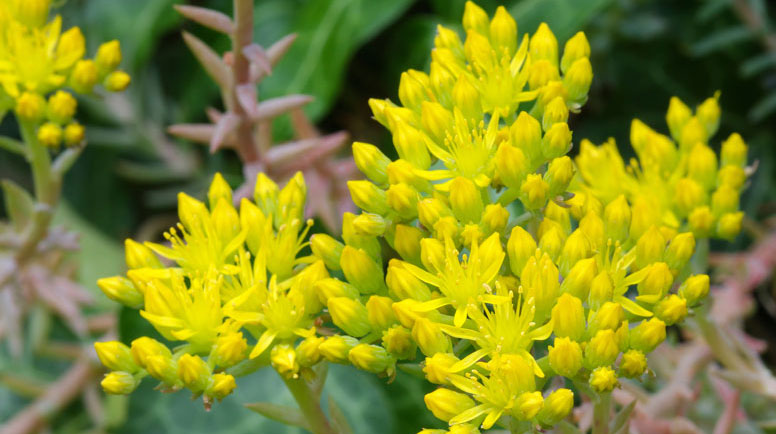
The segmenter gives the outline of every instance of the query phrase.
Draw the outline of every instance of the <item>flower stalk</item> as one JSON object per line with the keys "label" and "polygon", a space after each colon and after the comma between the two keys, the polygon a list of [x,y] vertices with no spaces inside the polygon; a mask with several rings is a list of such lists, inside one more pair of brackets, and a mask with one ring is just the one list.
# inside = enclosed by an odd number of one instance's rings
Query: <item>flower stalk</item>
{"label": "flower stalk", "polygon": [[313,434],[340,434],[333,427],[323,410],[320,404],[320,395],[316,393],[307,381],[303,378],[289,378],[283,377],[284,382],[291,393],[308,423],[310,429]]}

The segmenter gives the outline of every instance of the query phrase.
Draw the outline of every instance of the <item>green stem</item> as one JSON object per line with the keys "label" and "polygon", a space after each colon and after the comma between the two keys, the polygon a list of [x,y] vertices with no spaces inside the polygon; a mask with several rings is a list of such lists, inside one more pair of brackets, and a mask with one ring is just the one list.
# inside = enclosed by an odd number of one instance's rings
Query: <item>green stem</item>
{"label": "green stem", "polygon": [[320,397],[314,393],[308,383],[303,379],[289,379],[284,378],[285,383],[298,405],[302,413],[305,417],[313,434],[339,434],[333,428],[327,417],[320,406]]}
{"label": "green stem", "polygon": [[598,399],[594,405],[594,418],[592,430],[593,434],[609,434],[609,422],[611,415],[611,392],[598,394]]}
{"label": "green stem", "polygon": [[21,122],[20,127],[22,136],[29,149],[28,156],[32,171],[36,201],[36,207],[32,221],[32,225],[28,227],[23,242],[16,255],[17,263],[21,264],[34,253],[40,240],[44,238],[53,217],[53,213],[59,199],[61,188],[61,178],[52,172],[51,162],[47,148],[38,141],[34,123]]}

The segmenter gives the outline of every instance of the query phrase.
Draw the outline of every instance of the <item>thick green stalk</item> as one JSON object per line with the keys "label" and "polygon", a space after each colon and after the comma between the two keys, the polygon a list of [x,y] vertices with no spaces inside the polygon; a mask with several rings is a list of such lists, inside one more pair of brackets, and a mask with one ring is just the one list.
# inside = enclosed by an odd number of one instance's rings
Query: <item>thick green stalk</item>
{"label": "thick green stalk", "polygon": [[611,392],[607,392],[598,394],[597,400],[594,405],[594,417],[592,431],[593,434],[609,434],[609,423],[611,415]]}
{"label": "thick green stalk", "polygon": [[298,405],[302,413],[305,417],[313,434],[339,434],[332,426],[320,405],[320,397],[315,393],[304,379],[284,379],[285,383]]}

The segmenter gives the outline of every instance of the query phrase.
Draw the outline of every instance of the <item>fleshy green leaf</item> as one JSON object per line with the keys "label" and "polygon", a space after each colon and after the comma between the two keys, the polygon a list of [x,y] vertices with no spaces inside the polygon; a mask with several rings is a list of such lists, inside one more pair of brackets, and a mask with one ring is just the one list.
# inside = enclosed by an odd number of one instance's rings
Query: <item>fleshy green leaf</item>
{"label": "fleshy green leaf", "polygon": [[16,230],[20,231],[25,228],[28,224],[34,211],[34,200],[28,192],[9,179],[5,179],[0,182],[4,193],[5,210]]}

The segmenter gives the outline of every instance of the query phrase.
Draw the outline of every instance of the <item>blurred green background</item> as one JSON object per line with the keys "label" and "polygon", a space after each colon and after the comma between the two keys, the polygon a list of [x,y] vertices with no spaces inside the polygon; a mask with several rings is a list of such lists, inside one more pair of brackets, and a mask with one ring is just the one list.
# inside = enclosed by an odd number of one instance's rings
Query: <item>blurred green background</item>
{"label": "blurred green background", "polygon": [[[482,0],[478,3],[491,13],[503,3],[517,19],[519,32],[533,32],[541,21],[548,22],[561,43],[581,29],[590,39],[595,78],[588,103],[572,120],[575,144],[585,137],[599,143],[613,136],[627,155],[630,122],[636,116],[663,133],[667,131],[663,115],[673,94],[694,106],[720,89],[723,117],[714,147],[735,130],[750,144],[750,158],[760,164],[741,203],[751,221],[763,221],[776,212],[775,146],[776,90],[776,5],[762,0],[525,0],[504,1]],[[189,30],[223,52],[230,44],[224,36],[187,22],[171,9],[176,0],[68,0],[60,10],[67,24],[82,26],[92,53],[101,40],[120,39],[125,55],[123,65],[134,79],[127,92],[95,101],[82,100],[79,117],[87,125],[89,147],[65,180],[65,199],[57,220],[82,234],[80,282],[97,292],[95,279],[123,271],[123,238],[150,238],[175,222],[175,195],[182,190],[201,197],[214,172],[221,171],[234,186],[242,180],[239,160],[228,151],[209,156],[204,147],[172,139],[163,132],[170,123],[205,121],[204,108],[220,104],[217,89],[184,45],[179,32]],[[347,130],[352,139],[374,143],[390,153],[390,136],[370,116],[368,97],[396,99],[400,73],[408,68],[427,69],[437,23],[460,30],[464,0],[256,0],[255,39],[264,46],[293,31],[300,37],[260,90],[261,99],[292,93],[307,93],[316,98],[305,110],[324,132]],[[208,414],[184,393],[161,395],[147,383],[126,402],[123,398],[109,398],[108,412],[120,432],[297,432],[266,421],[241,407],[242,403],[265,399],[292,401],[275,374],[267,371],[240,382],[238,392]],[[422,427],[440,426],[422,405],[423,385],[403,373],[391,384],[345,367],[334,367],[328,387],[358,433],[415,433]],[[776,345],[774,316],[759,306],[747,327],[750,333]],[[89,420],[77,403],[56,421],[57,432],[82,432]],[[7,153],[0,153],[0,173],[29,187],[25,162]],[[136,315],[121,311],[121,338],[130,339],[148,328]],[[25,403],[0,389],[0,422]],[[230,0],[205,0],[188,3],[232,13]],[[274,129],[277,141],[290,139],[288,119],[278,119]],[[57,367],[27,366],[32,374],[54,379]],[[748,243],[744,234],[733,244],[714,245],[718,249],[743,249]],[[10,134],[14,125],[7,119],[0,127],[1,133]],[[766,357],[772,367],[776,358],[771,351]],[[702,414],[713,424],[716,414]],[[100,297],[103,308],[115,308]]]}

